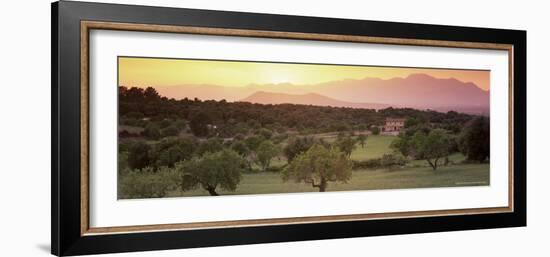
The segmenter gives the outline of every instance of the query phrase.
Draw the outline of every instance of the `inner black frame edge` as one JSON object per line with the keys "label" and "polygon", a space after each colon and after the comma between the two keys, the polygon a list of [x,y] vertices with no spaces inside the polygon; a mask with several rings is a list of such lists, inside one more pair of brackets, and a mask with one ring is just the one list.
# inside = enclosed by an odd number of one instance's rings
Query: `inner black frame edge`
{"label": "inner black frame edge", "polygon": [[[52,255],[73,255],[233,245],[387,235],[526,226],[526,31],[388,22],[367,21],[327,18],[201,10],[63,1],[52,4],[52,193]],[[133,233],[87,236],[80,236],[80,48],[80,24],[81,20],[189,26],[244,29],[347,35],[358,35],[384,37],[512,44],[514,48],[514,125],[514,212],[508,213],[482,214],[378,220],[266,226],[178,231]]]}

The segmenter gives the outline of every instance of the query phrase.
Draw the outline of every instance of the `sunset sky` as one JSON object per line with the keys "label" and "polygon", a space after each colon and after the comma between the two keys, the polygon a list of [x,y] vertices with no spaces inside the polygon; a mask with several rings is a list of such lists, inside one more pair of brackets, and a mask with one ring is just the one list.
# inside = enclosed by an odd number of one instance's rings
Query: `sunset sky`
{"label": "sunset sky", "polygon": [[297,85],[309,85],[332,81],[351,79],[361,79],[368,77],[387,79],[398,77],[404,78],[411,74],[422,73],[438,78],[453,78],[465,82],[471,82],[484,90],[489,90],[490,72],[477,70],[422,69],[416,68],[358,66],[273,63],[262,63],[254,62],[195,60],[149,58],[119,57],[119,85],[143,87],[148,86],[172,86],[192,84],[198,85],[207,84],[231,87],[243,87],[252,84],[268,84],[291,83]]}

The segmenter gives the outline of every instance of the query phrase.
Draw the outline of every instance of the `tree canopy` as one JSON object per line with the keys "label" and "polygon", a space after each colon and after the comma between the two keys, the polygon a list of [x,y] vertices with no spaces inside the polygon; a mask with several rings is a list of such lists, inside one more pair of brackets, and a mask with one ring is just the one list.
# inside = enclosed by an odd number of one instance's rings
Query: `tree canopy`
{"label": "tree canopy", "polygon": [[383,125],[386,117],[407,117],[421,121],[426,124],[436,124],[441,128],[452,131],[460,127],[471,119],[472,115],[462,113],[450,112],[445,113],[428,110],[428,111],[409,108],[389,108],[377,110],[372,109],[344,108],[320,106],[288,104],[266,105],[243,102],[234,102],[192,99],[170,99],[159,96],[153,88],[145,89],[133,87],[129,88],[123,86],[119,88],[119,112],[122,122],[128,122],[135,124],[140,118],[148,118],[160,121],[167,118],[176,118],[189,121],[189,126],[194,136],[205,137],[211,132],[207,125],[217,126],[216,133],[223,137],[232,137],[239,133],[246,134],[252,131],[256,131],[267,140],[270,132],[292,129],[301,132],[325,133],[339,131],[362,130],[366,128],[372,128],[374,135],[378,132],[376,125]]}
{"label": "tree canopy", "polygon": [[298,155],[285,169],[282,174],[282,177],[284,181],[292,180],[298,183],[303,182],[309,184],[313,187],[318,188],[320,193],[326,191],[329,182],[346,182],[352,177],[352,162],[346,157],[344,153],[335,148],[328,149],[324,146],[319,144],[314,144],[310,149],[305,152]]}
{"label": "tree canopy", "polygon": [[181,174],[181,189],[185,191],[197,188],[199,186],[208,192],[211,196],[216,196],[220,194],[215,189],[220,188],[229,191],[235,191],[241,179],[241,173],[244,172],[246,165],[244,160],[239,154],[232,150],[224,149],[214,153],[207,152],[201,157],[196,156],[189,160],[177,163],[176,170]]}
{"label": "tree canopy", "polygon": [[449,156],[450,153],[451,139],[445,130],[439,129],[434,129],[427,134],[422,131],[416,132],[412,138],[411,145],[417,158],[426,160],[432,168],[433,170],[437,170],[439,159]]}
{"label": "tree canopy", "polygon": [[364,134],[361,134],[357,136],[357,139],[363,149],[365,147],[366,141],[368,136]]}
{"label": "tree canopy", "polygon": [[153,147],[150,151],[151,159],[155,160],[153,164],[156,168],[164,166],[170,167],[174,167],[174,163],[184,160],[190,159],[195,153],[198,144],[196,141],[189,138],[180,138],[176,139],[163,139]]}
{"label": "tree canopy", "polygon": [[203,137],[207,136],[209,132],[209,128],[208,125],[212,124],[210,117],[206,114],[202,112],[192,117],[189,124],[191,130],[194,135],[198,137]]}
{"label": "tree canopy", "polygon": [[289,140],[288,144],[284,147],[283,152],[289,163],[299,154],[300,154],[306,151],[315,143],[315,139],[312,137],[294,137]]}
{"label": "tree canopy", "polygon": [[269,166],[272,159],[273,158],[279,154],[279,150],[278,147],[269,140],[264,140],[258,147],[256,151],[256,155],[257,161],[263,171],[266,171]]}
{"label": "tree canopy", "polygon": [[459,147],[461,152],[466,156],[468,160],[482,162],[489,158],[490,152],[490,126],[489,119],[485,117],[478,117],[467,123],[459,138]]}
{"label": "tree canopy", "polygon": [[353,138],[350,136],[346,136],[344,137],[343,137],[337,141],[337,146],[339,147],[340,151],[344,152],[348,158],[352,155],[351,154],[356,147],[355,145],[357,141]]}
{"label": "tree canopy", "polygon": [[128,166],[132,169],[140,169],[144,168],[149,165],[151,161],[150,154],[151,146],[142,141],[138,141],[136,142],[131,144],[129,148],[128,161]]}
{"label": "tree canopy", "polygon": [[128,173],[121,177],[121,186],[119,187],[121,198],[157,198],[164,197],[171,190],[175,189],[177,185],[176,182],[177,174],[172,170],[166,167],[165,167],[155,172],[151,167],[147,167],[147,168],[129,171]]}

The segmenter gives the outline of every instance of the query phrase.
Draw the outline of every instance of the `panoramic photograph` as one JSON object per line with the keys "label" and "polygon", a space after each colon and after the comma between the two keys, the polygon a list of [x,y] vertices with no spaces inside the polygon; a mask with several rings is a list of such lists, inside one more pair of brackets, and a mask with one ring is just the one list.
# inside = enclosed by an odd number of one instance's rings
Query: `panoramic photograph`
{"label": "panoramic photograph", "polygon": [[489,160],[490,156],[490,71],[415,67],[397,67],[327,64],[133,57],[118,57],[118,199],[265,194],[403,189],[490,186]]}

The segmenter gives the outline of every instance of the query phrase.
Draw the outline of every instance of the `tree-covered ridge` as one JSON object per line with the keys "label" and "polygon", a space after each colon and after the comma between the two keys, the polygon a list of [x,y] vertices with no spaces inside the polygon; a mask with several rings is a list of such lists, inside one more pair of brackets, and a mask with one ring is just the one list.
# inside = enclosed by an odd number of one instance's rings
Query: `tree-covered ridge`
{"label": "tree-covered ridge", "polygon": [[208,125],[215,126],[218,137],[232,137],[238,134],[245,134],[255,129],[264,128],[282,132],[290,130],[306,133],[318,133],[367,129],[374,125],[382,125],[387,117],[407,117],[409,123],[416,123],[431,124],[443,129],[458,133],[461,127],[474,116],[452,111],[444,113],[428,110],[420,110],[408,108],[388,108],[379,110],[303,105],[288,104],[270,105],[254,104],[246,102],[234,102],[193,99],[170,99],[160,96],[152,86],[145,89],[133,87],[131,88],[119,87],[119,114],[123,125],[145,124],[141,119],[145,118],[160,122],[167,119],[176,121],[181,120],[188,122],[198,120],[190,126],[203,127],[194,130],[195,134],[202,137],[207,135],[202,133]]}

